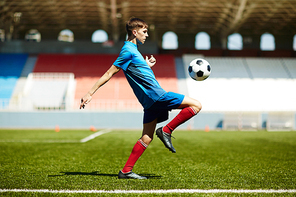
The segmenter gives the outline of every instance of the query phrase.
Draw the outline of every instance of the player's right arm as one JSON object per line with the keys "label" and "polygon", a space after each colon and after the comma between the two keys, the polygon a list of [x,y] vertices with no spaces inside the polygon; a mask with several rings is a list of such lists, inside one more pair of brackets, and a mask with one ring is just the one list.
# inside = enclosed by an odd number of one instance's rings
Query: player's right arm
{"label": "player's right arm", "polygon": [[116,66],[112,65],[104,74],[93,86],[83,98],[81,98],[81,100],[80,109],[85,107],[85,105],[89,103],[91,100],[94,93],[102,86],[110,80],[112,76],[119,72],[122,69]]}

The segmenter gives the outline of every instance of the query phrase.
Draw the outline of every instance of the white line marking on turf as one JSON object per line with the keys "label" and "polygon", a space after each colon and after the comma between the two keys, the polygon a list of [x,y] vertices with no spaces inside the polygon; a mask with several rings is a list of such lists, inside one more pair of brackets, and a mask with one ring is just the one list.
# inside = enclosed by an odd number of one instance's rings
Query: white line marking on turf
{"label": "white line marking on turf", "polygon": [[112,130],[109,129],[105,129],[97,132],[89,136],[78,141],[79,140],[43,140],[25,139],[7,140],[0,140],[0,143],[6,143],[10,142],[14,143],[18,142],[25,143],[84,143],[93,139],[97,137],[106,133],[108,133],[112,131]]}
{"label": "white line marking on turf", "polygon": [[113,190],[109,191],[105,190],[58,190],[38,189],[0,189],[0,192],[21,192],[42,193],[108,193],[117,193],[121,194],[132,193],[180,193],[296,193],[296,189],[284,190],[285,189],[276,190],[270,189],[271,190],[258,189],[252,190],[248,190],[240,189],[242,190],[230,189],[211,189],[207,190],[199,189],[181,189],[161,190]]}
{"label": "white line marking on turf", "polygon": [[95,133],[87,137],[80,140],[81,143],[84,143],[93,139],[97,137],[106,133],[108,133],[112,131],[113,130],[107,129],[103,130],[102,130]]}

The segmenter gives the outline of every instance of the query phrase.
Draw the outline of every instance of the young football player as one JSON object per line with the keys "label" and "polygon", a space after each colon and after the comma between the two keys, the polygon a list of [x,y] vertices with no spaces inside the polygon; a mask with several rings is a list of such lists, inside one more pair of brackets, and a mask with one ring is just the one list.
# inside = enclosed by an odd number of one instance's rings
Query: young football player
{"label": "young football player", "polygon": [[103,85],[111,79],[111,77],[121,70],[124,72],[125,76],[138,100],[142,105],[144,109],[143,128],[141,138],[136,142],[128,159],[123,169],[119,171],[118,178],[129,179],[147,179],[147,177],[141,176],[133,172],[132,170],[136,162],[146,149],[153,139],[153,137],[157,123],[163,122],[168,119],[168,113],[173,109],[181,109],[178,115],[170,122],[165,126],[157,129],[156,134],[163,143],[171,152],[175,153],[176,151],[171,142],[171,133],[180,125],[194,116],[200,111],[202,107],[199,101],[177,93],[171,92],[166,92],[159,84],[151,68],[156,64],[156,60],[153,56],[144,58],[138,50],[138,44],[144,44],[148,36],[148,26],[146,22],[138,18],[131,18],[126,24],[126,30],[128,34],[128,38],[125,42],[117,59],[105,73],[93,86],[81,100],[80,109],[90,102],[94,93]]}

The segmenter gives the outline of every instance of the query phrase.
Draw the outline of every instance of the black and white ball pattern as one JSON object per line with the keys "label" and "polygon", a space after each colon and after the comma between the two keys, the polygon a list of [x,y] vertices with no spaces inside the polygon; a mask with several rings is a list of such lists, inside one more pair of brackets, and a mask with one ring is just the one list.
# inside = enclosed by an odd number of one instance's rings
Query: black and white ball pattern
{"label": "black and white ball pattern", "polygon": [[210,76],[211,72],[211,67],[209,63],[205,60],[200,58],[198,58],[191,61],[189,66],[188,69],[189,74],[191,78],[198,81],[202,81],[206,79]]}

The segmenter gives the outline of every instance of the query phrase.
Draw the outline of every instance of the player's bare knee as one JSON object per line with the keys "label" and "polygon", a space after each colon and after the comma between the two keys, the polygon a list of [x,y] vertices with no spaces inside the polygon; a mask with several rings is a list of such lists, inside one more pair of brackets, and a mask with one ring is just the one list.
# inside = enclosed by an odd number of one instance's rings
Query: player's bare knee
{"label": "player's bare knee", "polygon": [[149,145],[153,139],[153,136],[151,136],[151,137],[147,135],[143,135],[141,139],[146,145]]}
{"label": "player's bare knee", "polygon": [[202,108],[202,106],[200,102],[198,101],[197,100],[193,106],[190,106],[198,113]]}

